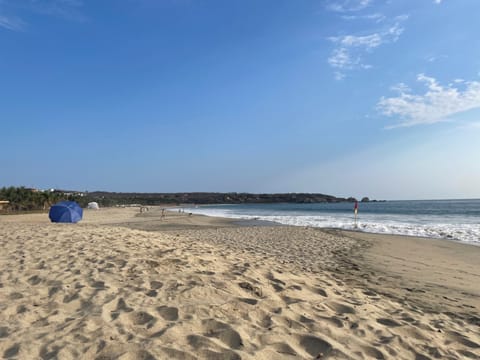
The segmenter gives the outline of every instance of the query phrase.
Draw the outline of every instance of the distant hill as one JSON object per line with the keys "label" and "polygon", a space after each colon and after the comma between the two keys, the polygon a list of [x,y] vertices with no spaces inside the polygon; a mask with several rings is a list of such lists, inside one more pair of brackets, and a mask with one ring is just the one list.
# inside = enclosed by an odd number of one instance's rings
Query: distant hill
{"label": "distant hill", "polygon": [[[4,187],[0,189],[1,212],[42,211],[48,211],[51,205],[62,200],[68,200],[77,201],[82,207],[86,207],[88,203],[93,201],[98,203],[102,206],[126,205],[130,204],[149,205],[205,204],[244,204],[267,203],[326,203],[355,202],[355,197],[343,198],[317,193],[288,193],[266,194],[238,193],[193,192],[177,193],[124,193],[99,191],[89,192],[82,192],[71,190],[59,190],[55,189],[45,190],[40,190],[21,187]],[[362,201],[369,201],[365,197]]]}
{"label": "distant hill", "polygon": [[106,206],[121,204],[129,204],[133,203],[145,205],[178,204],[228,204],[259,203],[324,203],[355,202],[356,198],[341,198],[329,195],[314,193],[289,193],[267,194],[237,193],[192,192],[180,193],[123,193],[94,191],[85,195],[89,200],[96,201]]}

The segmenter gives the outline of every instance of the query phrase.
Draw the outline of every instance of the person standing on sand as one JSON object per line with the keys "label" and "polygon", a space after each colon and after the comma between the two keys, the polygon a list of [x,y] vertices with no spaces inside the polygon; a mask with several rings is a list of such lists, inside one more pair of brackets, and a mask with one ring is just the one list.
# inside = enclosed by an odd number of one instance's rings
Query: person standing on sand
{"label": "person standing on sand", "polygon": [[355,201],[354,208],[354,216],[355,220],[354,221],[354,227],[357,228],[357,221],[358,205],[358,201]]}

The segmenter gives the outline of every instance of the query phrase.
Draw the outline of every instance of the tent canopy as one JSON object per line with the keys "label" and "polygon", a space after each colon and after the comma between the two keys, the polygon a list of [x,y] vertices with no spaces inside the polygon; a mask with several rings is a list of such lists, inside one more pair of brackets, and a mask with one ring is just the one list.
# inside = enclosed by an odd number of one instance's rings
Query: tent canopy
{"label": "tent canopy", "polygon": [[73,201],[63,201],[56,204],[51,207],[49,213],[49,217],[52,222],[71,223],[75,223],[81,220],[83,215],[83,211],[79,204]]}
{"label": "tent canopy", "polygon": [[87,208],[89,209],[93,209],[98,210],[99,208],[99,206],[97,202],[89,202]]}

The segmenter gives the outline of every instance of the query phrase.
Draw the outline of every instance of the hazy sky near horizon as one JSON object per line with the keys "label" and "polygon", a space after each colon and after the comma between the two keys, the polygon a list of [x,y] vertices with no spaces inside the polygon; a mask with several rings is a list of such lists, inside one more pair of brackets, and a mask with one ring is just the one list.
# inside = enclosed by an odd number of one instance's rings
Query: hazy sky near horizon
{"label": "hazy sky near horizon", "polygon": [[394,199],[480,198],[480,2],[476,0],[303,0],[0,0],[0,118],[1,124],[0,185],[87,190],[158,192],[207,191],[229,192],[320,192],[334,195]]}

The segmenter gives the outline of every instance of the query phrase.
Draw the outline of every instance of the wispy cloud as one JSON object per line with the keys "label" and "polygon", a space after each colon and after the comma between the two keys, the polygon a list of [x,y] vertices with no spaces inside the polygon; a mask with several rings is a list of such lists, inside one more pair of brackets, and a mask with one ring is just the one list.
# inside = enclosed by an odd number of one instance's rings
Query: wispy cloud
{"label": "wispy cloud", "polygon": [[83,0],[26,0],[28,1],[23,0],[24,6],[28,9],[41,14],[54,16],[58,16],[70,19],[81,19],[82,16],[79,10],[83,7]]}
{"label": "wispy cloud", "polygon": [[426,56],[426,61],[431,63],[436,62],[443,59],[447,59],[449,57],[446,55],[442,54],[440,55],[431,55],[427,57]]}
{"label": "wispy cloud", "polygon": [[26,23],[19,18],[17,17],[13,17],[2,15],[0,13],[0,27],[8,30],[15,31],[23,31],[26,27]]}
{"label": "wispy cloud", "polygon": [[340,81],[346,77],[345,73],[347,70],[360,69],[368,69],[372,67],[367,64],[363,64],[361,58],[357,56],[352,55],[351,51],[344,47],[340,47],[333,50],[332,54],[328,60],[328,62],[335,70],[335,78]]}
{"label": "wispy cloud", "polygon": [[327,2],[327,9],[332,11],[341,12],[350,12],[359,11],[364,9],[370,6],[373,2],[373,0],[335,0]]}
{"label": "wispy cloud", "polygon": [[399,121],[396,125],[390,126],[387,128],[405,127],[423,124],[431,124],[444,121],[457,114],[473,109],[480,108],[480,82],[476,81],[465,81],[461,79],[454,80],[454,84],[449,84],[445,86],[440,85],[435,78],[427,76],[423,74],[418,74],[417,80],[425,85],[427,90],[424,94],[417,95],[413,94],[410,88],[404,84],[397,85],[393,90],[398,91],[398,96],[386,98],[382,97],[378,103],[377,108],[380,113],[384,115],[397,117]]}
{"label": "wispy cloud", "polygon": [[[70,20],[81,21],[85,19],[85,18],[81,11],[83,4],[83,0],[0,0],[0,26],[9,30],[16,31],[20,31],[25,29],[27,24],[20,16],[27,13],[32,13],[49,16],[54,16]],[[10,14],[16,14],[16,16],[5,15],[5,10]]]}
{"label": "wispy cloud", "polygon": [[389,27],[385,27],[381,30],[364,35],[346,35],[328,38],[336,45],[327,61],[335,71],[335,75],[337,79],[344,79],[346,71],[358,69],[368,69],[372,66],[365,63],[364,60],[365,55],[371,52],[376,48],[384,44],[396,42],[404,31],[402,24],[409,16],[403,15],[395,18]]}
{"label": "wispy cloud", "polygon": [[344,20],[372,20],[378,23],[382,22],[386,20],[386,16],[380,13],[371,13],[373,14],[359,15],[343,15],[340,17]]}
{"label": "wispy cloud", "polygon": [[437,4],[441,4],[442,2],[442,0],[434,0],[434,3]]}

